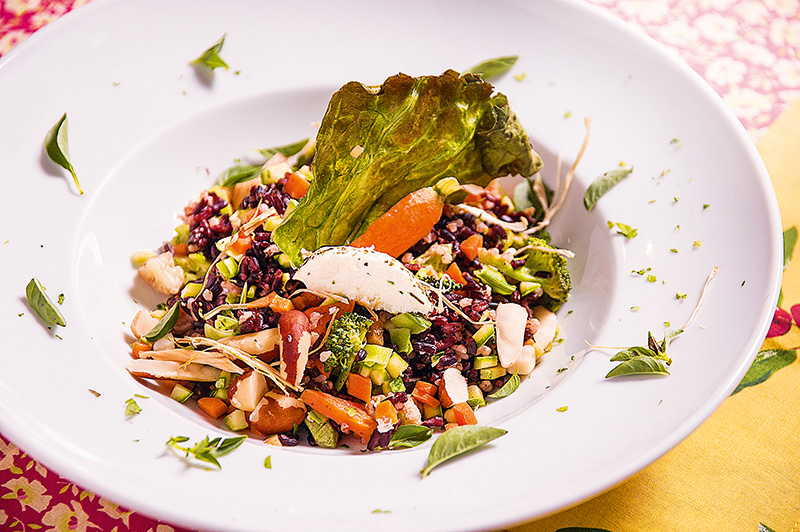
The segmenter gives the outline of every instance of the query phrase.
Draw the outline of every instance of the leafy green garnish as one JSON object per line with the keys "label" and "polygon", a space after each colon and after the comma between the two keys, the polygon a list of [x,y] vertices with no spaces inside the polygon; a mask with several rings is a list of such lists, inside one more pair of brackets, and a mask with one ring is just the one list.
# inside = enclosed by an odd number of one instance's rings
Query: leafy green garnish
{"label": "leafy green garnish", "polygon": [[621,362],[607,374],[606,378],[631,375],[638,375],[669,374],[667,367],[673,362],[667,354],[667,349],[671,340],[683,333],[683,329],[667,331],[664,338],[660,343],[655,340],[652,333],[648,332],[648,347],[636,346],[621,350],[612,357],[610,361]]}
{"label": "leafy green garnish", "polygon": [[494,94],[492,85],[471,74],[460,75],[452,69],[439,76],[412,77],[402,74],[390,77],[379,87],[369,87],[357,82],[348,82],[332,96],[318,132],[313,167],[314,179],[305,197],[273,232],[273,240],[295,265],[302,261],[301,250],[313,251],[323,246],[348,244],[362,233],[369,224],[412,191],[433,185],[443,177],[455,177],[461,184],[472,183],[484,186],[496,177],[512,174],[531,176],[541,167],[541,159],[532,149],[527,135],[502,94]]}
{"label": "leafy green garnish", "polygon": [[217,183],[220,186],[225,187],[229,187],[248,180],[260,175],[262,171],[263,165],[253,164],[237,164],[225,170],[219,177]]}
{"label": "leafy green garnish", "polygon": [[626,224],[621,223],[617,222],[608,221],[607,224],[609,228],[617,227],[617,234],[623,235],[626,238],[631,239],[638,235],[638,230]]}
{"label": "leafy green garnish", "polygon": [[429,475],[434,468],[451,459],[469,452],[506,434],[506,430],[486,426],[474,425],[463,425],[451,429],[440,435],[432,445],[428,458],[428,463],[420,472],[422,477]]}
{"label": "leafy green garnish", "polygon": [[433,433],[433,428],[426,427],[419,425],[407,424],[409,425],[401,425],[393,434],[387,446],[388,449],[398,449],[415,447],[424,443],[430,439]]}
{"label": "leafy green garnish", "polygon": [[789,349],[767,349],[759,352],[751,366],[741,381],[732,393],[732,395],[737,393],[745,388],[759,384],[765,381],[769,378],[777,371],[787,366],[795,361],[797,357],[796,351]]}
{"label": "leafy green garnish", "polygon": [[143,338],[145,340],[152,343],[162,338],[172,331],[179,317],[180,312],[179,303],[175,302],[159,321]]}
{"label": "leafy green garnish", "polygon": [[501,388],[494,393],[488,396],[489,397],[495,399],[503,398],[508,396],[515,392],[518,388],[520,384],[521,380],[517,372],[514,372],[512,376],[506,381]]}
{"label": "leafy green garnish", "polygon": [[587,210],[591,211],[599,199],[623,179],[627,177],[633,172],[633,167],[616,169],[605,173],[594,180],[587,189],[584,196],[584,205]]}
{"label": "leafy green garnish", "polygon": [[470,73],[476,75],[480,75],[484,80],[489,81],[496,79],[508,72],[518,59],[518,56],[515,55],[511,56],[503,56],[484,61],[466,70],[465,73]]}
{"label": "leafy green garnish", "polygon": [[125,415],[129,417],[137,414],[141,412],[141,409],[137,403],[133,398],[130,398],[125,401],[126,406],[125,411]]}
{"label": "leafy green garnish", "polygon": [[286,157],[290,157],[300,152],[306,145],[309,139],[306,138],[290,144],[282,146],[261,149],[257,150],[267,159],[279,153]]}
{"label": "leafy green garnish", "polygon": [[68,142],[68,123],[67,114],[65,113],[57,123],[49,130],[45,138],[45,150],[49,158],[55,163],[69,171],[80,194],[84,193],[77,177],[73,166],[70,161]]}
{"label": "leafy green garnish", "polygon": [[65,326],[66,324],[64,317],[52,301],[47,295],[44,288],[36,278],[32,278],[26,287],[26,293],[28,304],[42,320],[46,325],[51,326],[58,325]]}
{"label": "leafy green garnish", "polygon": [[246,440],[247,436],[241,436],[223,439],[219,437],[209,440],[208,435],[194,445],[190,447],[179,445],[190,440],[184,436],[176,436],[170,438],[166,443],[166,445],[180,451],[185,452],[187,458],[192,454],[197,461],[210,463],[219,469],[221,468],[218,458],[230,453],[241,445]]}
{"label": "leafy green garnish", "polygon": [[219,55],[223,46],[225,38],[224,34],[216,43],[204,51],[200,56],[193,60],[190,64],[203,66],[212,70],[220,67],[227,70],[229,67]]}

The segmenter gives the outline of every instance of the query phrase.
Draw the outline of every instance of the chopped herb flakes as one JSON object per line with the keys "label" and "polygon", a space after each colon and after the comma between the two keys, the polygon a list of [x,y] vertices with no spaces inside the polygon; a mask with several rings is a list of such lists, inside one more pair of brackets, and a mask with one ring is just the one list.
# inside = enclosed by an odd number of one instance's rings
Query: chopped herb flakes
{"label": "chopped herb flakes", "polygon": [[657,281],[657,277],[655,275],[651,274],[650,274],[648,275],[647,275],[646,279],[648,282],[653,283]]}
{"label": "chopped herb flakes", "polygon": [[129,399],[125,401],[126,406],[125,411],[125,416],[132,416],[140,413],[141,409],[133,398],[129,398]]}
{"label": "chopped herb flakes", "polygon": [[568,410],[568,406],[563,406],[556,409],[559,412],[566,412]]}
{"label": "chopped herb flakes", "polygon": [[626,238],[631,239],[638,235],[638,230],[626,224],[616,222],[608,221],[607,223],[609,228],[617,227],[617,234],[623,235]]}
{"label": "chopped herb flakes", "polygon": [[687,295],[686,293],[679,291],[676,294],[676,299],[686,299]]}
{"label": "chopped herb flakes", "polygon": [[265,459],[264,463],[264,467],[267,469],[271,469],[272,468],[271,461],[271,457],[269,454]]}

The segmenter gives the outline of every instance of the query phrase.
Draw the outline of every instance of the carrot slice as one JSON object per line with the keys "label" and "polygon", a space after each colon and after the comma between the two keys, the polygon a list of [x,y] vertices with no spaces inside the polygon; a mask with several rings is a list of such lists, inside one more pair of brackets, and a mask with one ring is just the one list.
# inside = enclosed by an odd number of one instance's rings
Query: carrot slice
{"label": "carrot slice", "polygon": [[447,195],[460,187],[454,178],[444,178],[431,187],[426,187],[412,192],[400,200],[385,213],[372,222],[362,234],[349,244],[354,247],[368,247],[372,246],[377,250],[388,254],[394,257],[398,257],[409,248],[429,233],[441,217],[445,199]]}
{"label": "carrot slice", "polygon": [[370,401],[371,397],[372,382],[370,378],[361,375],[357,373],[350,373],[347,378],[346,385],[348,394],[367,403]]}
{"label": "carrot slice", "polygon": [[213,418],[216,419],[222,416],[227,411],[228,405],[220,399],[216,397],[202,397],[197,400],[198,407],[204,412]]}
{"label": "carrot slice", "polygon": [[152,350],[152,346],[144,341],[137,341],[132,344],[132,352],[131,354],[132,358],[137,359],[142,358],[140,353]]}
{"label": "carrot slice", "polygon": [[296,172],[288,174],[286,183],[284,185],[283,190],[293,198],[295,199],[299,199],[305,196],[310,185],[309,181],[307,180],[301,175]]}
{"label": "carrot slice", "polygon": [[445,273],[449,276],[456,282],[463,285],[468,284],[457,264],[454,262],[450,264]]}
{"label": "carrot slice", "polygon": [[423,394],[434,396],[438,392],[438,388],[435,384],[429,383],[425,381],[416,381],[414,391],[418,391]]}
{"label": "carrot slice", "polygon": [[309,407],[337,423],[344,432],[351,432],[360,437],[363,442],[368,442],[372,434],[377,427],[377,422],[359,404],[320,391],[305,389],[299,398]]}
{"label": "carrot slice", "polygon": [[452,406],[452,410],[455,421],[458,425],[477,425],[477,419],[473,410],[467,403],[458,403]]}
{"label": "carrot slice", "polygon": [[460,249],[465,256],[471,261],[477,257],[478,251],[483,245],[483,235],[475,233],[466,238],[460,245]]}
{"label": "carrot slice", "polygon": [[384,423],[394,425],[398,420],[397,410],[389,400],[383,400],[375,408],[375,416],[376,420],[382,420]]}

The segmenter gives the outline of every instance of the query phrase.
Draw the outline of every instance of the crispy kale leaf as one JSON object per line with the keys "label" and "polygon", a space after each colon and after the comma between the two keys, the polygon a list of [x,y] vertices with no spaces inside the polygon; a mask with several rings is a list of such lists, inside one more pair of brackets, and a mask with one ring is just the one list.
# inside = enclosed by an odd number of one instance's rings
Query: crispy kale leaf
{"label": "crispy kale leaf", "polygon": [[347,244],[363,232],[368,225],[410,192],[436,183],[441,177],[454,176],[462,183],[473,183],[485,186],[495,177],[511,174],[532,175],[541,167],[541,159],[532,149],[528,136],[502,94],[495,94],[492,85],[471,74],[460,75],[450,69],[439,76],[412,77],[402,74],[390,77],[379,87],[369,87],[357,82],[349,82],[333,95],[318,132],[313,168],[315,178],[306,196],[274,232],[273,240],[297,265],[301,260],[301,250],[313,251],[323,246]]}

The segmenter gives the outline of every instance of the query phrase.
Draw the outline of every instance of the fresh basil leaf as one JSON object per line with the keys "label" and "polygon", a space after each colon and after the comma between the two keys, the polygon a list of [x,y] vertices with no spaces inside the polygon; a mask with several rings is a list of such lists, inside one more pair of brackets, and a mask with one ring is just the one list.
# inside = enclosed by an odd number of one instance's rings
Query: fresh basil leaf
{"label": "fresh basil leaf", "polygon": [[247,436],[239,436],[225,439],[221,441],[214,451],[215,456],[223,456],[230,453],[241,445],[247,438]]}
{"label": "fresh basil leaf", "polygon": [[166,336],[174,327],[177,322],[180,312],[179,303],[175,302],[159,321],[143,338],[145,341],[152,343]]}
{"label": "fresh basil leaf", "polygon": [[262,149],[258,150],[266,159],[268,159],[279,153],[287,158],[300,152],[310,140],[306,138],[290,144],[282,146]]}
{"label": "fresh basil leaf", "polygon": [[639,356],[647,356],[655,358],[658,358],[658,353],[648,348],[641,346],[634,346],[620,351],[610,358],[611,361],[620,362],[626,361]]}
{"label": "fresh basil leaf", "polygon": [[65,113],[57,123],[49,130],[45,138],[45,150],[49,158],[55,163],[69,171],[80,194],[84,193],[77,177],[73,166],[70,161],[68,142],[68,123],[67,114]]}
{"label": "fresh basil leaf", "polygon": [[795,361],[797,357],[796,350],[781,349],[779,350],[773,349],[761,350],[741,381],[732,393],[733,395],[748,387],[754,386],[760,384],[768,379],[777,371],[787,366]]}
{"label": "fresh basil leaf", "polygon": [[44,288],[36,278],[32,278],[26,287],[26,293],[28,304],[42,320],[46,325],[51,326],[58,325],[62,326],[66,325],[65,319],[59,310],[52,301],[46,294]]}
{"label": "fresh basil leaf", "polygon": [[230,187],[242,182],[247,181],[261,174],[263,165],[249,164],[238,164],[227,169],[218,177],[218,185],[224,187]]}
{"label": "fresh basil leaf", "polygon": [[585,193],[584,200],[584,205],[587,210],[591,211],[599,199],[623,179],[627,177],[633,172],[633,167],[629,168],[622,168],[609,171],[598,177],[590,184]]}
{"label": "fresh basil leaf", "polygon": [[518,56],[514,55],[512,56],[503,56],[484,61],[476,65],[469,69],[467,69],[465,73],[469,73],[481,76],[483,80],[490,81],[496,79],[508,72],[518,59]]}
{"label": "fresh basil leaf", "polygon": [[520,384],[521,380],[517,372],[514,373],[504,384],[501,388],[494,393],[488,396],[489,397],[495,399],[503,398],[508,396],[515,392],[518,388]]}
{"label": "fresh basil leaf", "polygon": [[432,445],[428,458],[428,464],[420,471],[421,477],[427,476],[436,467],[444,462],[471,451],[506,434],[506,430],[486,426],[474,425],[465,425],[453,428],[440,435]]}
{"label": "fresh basil leaf", "polygon": [[783,266],[785,270],[788,267],[791,261],[798,237],[798,231],[796,226],[793,226],[783,232],[784,256]]}
{"label": "fresh basil leaf", "polygon": [[212,70],[216,68],[223,68],[227,70],[229,67],[219,55],[223,46],[225,38],[224,34],[216,43],[203,52],[200,56],[193,60],[190,64],[194,64],[206,67]]}
{"label": "fresh basil leaf", "polygon": [[418,425],[400,425],[391,438],[387,446],[388,449],[393,449],[410,448],[415,447],[424,443],[430,439],[433,433],[433,428],[426,427]]}
{"label": "fresh basil leaf", "polygon": [[636,356],[619,364],[606,375],[606,378],[634,375],[668,375],[669,373],[663,361],[657,358],[649,356]]}

